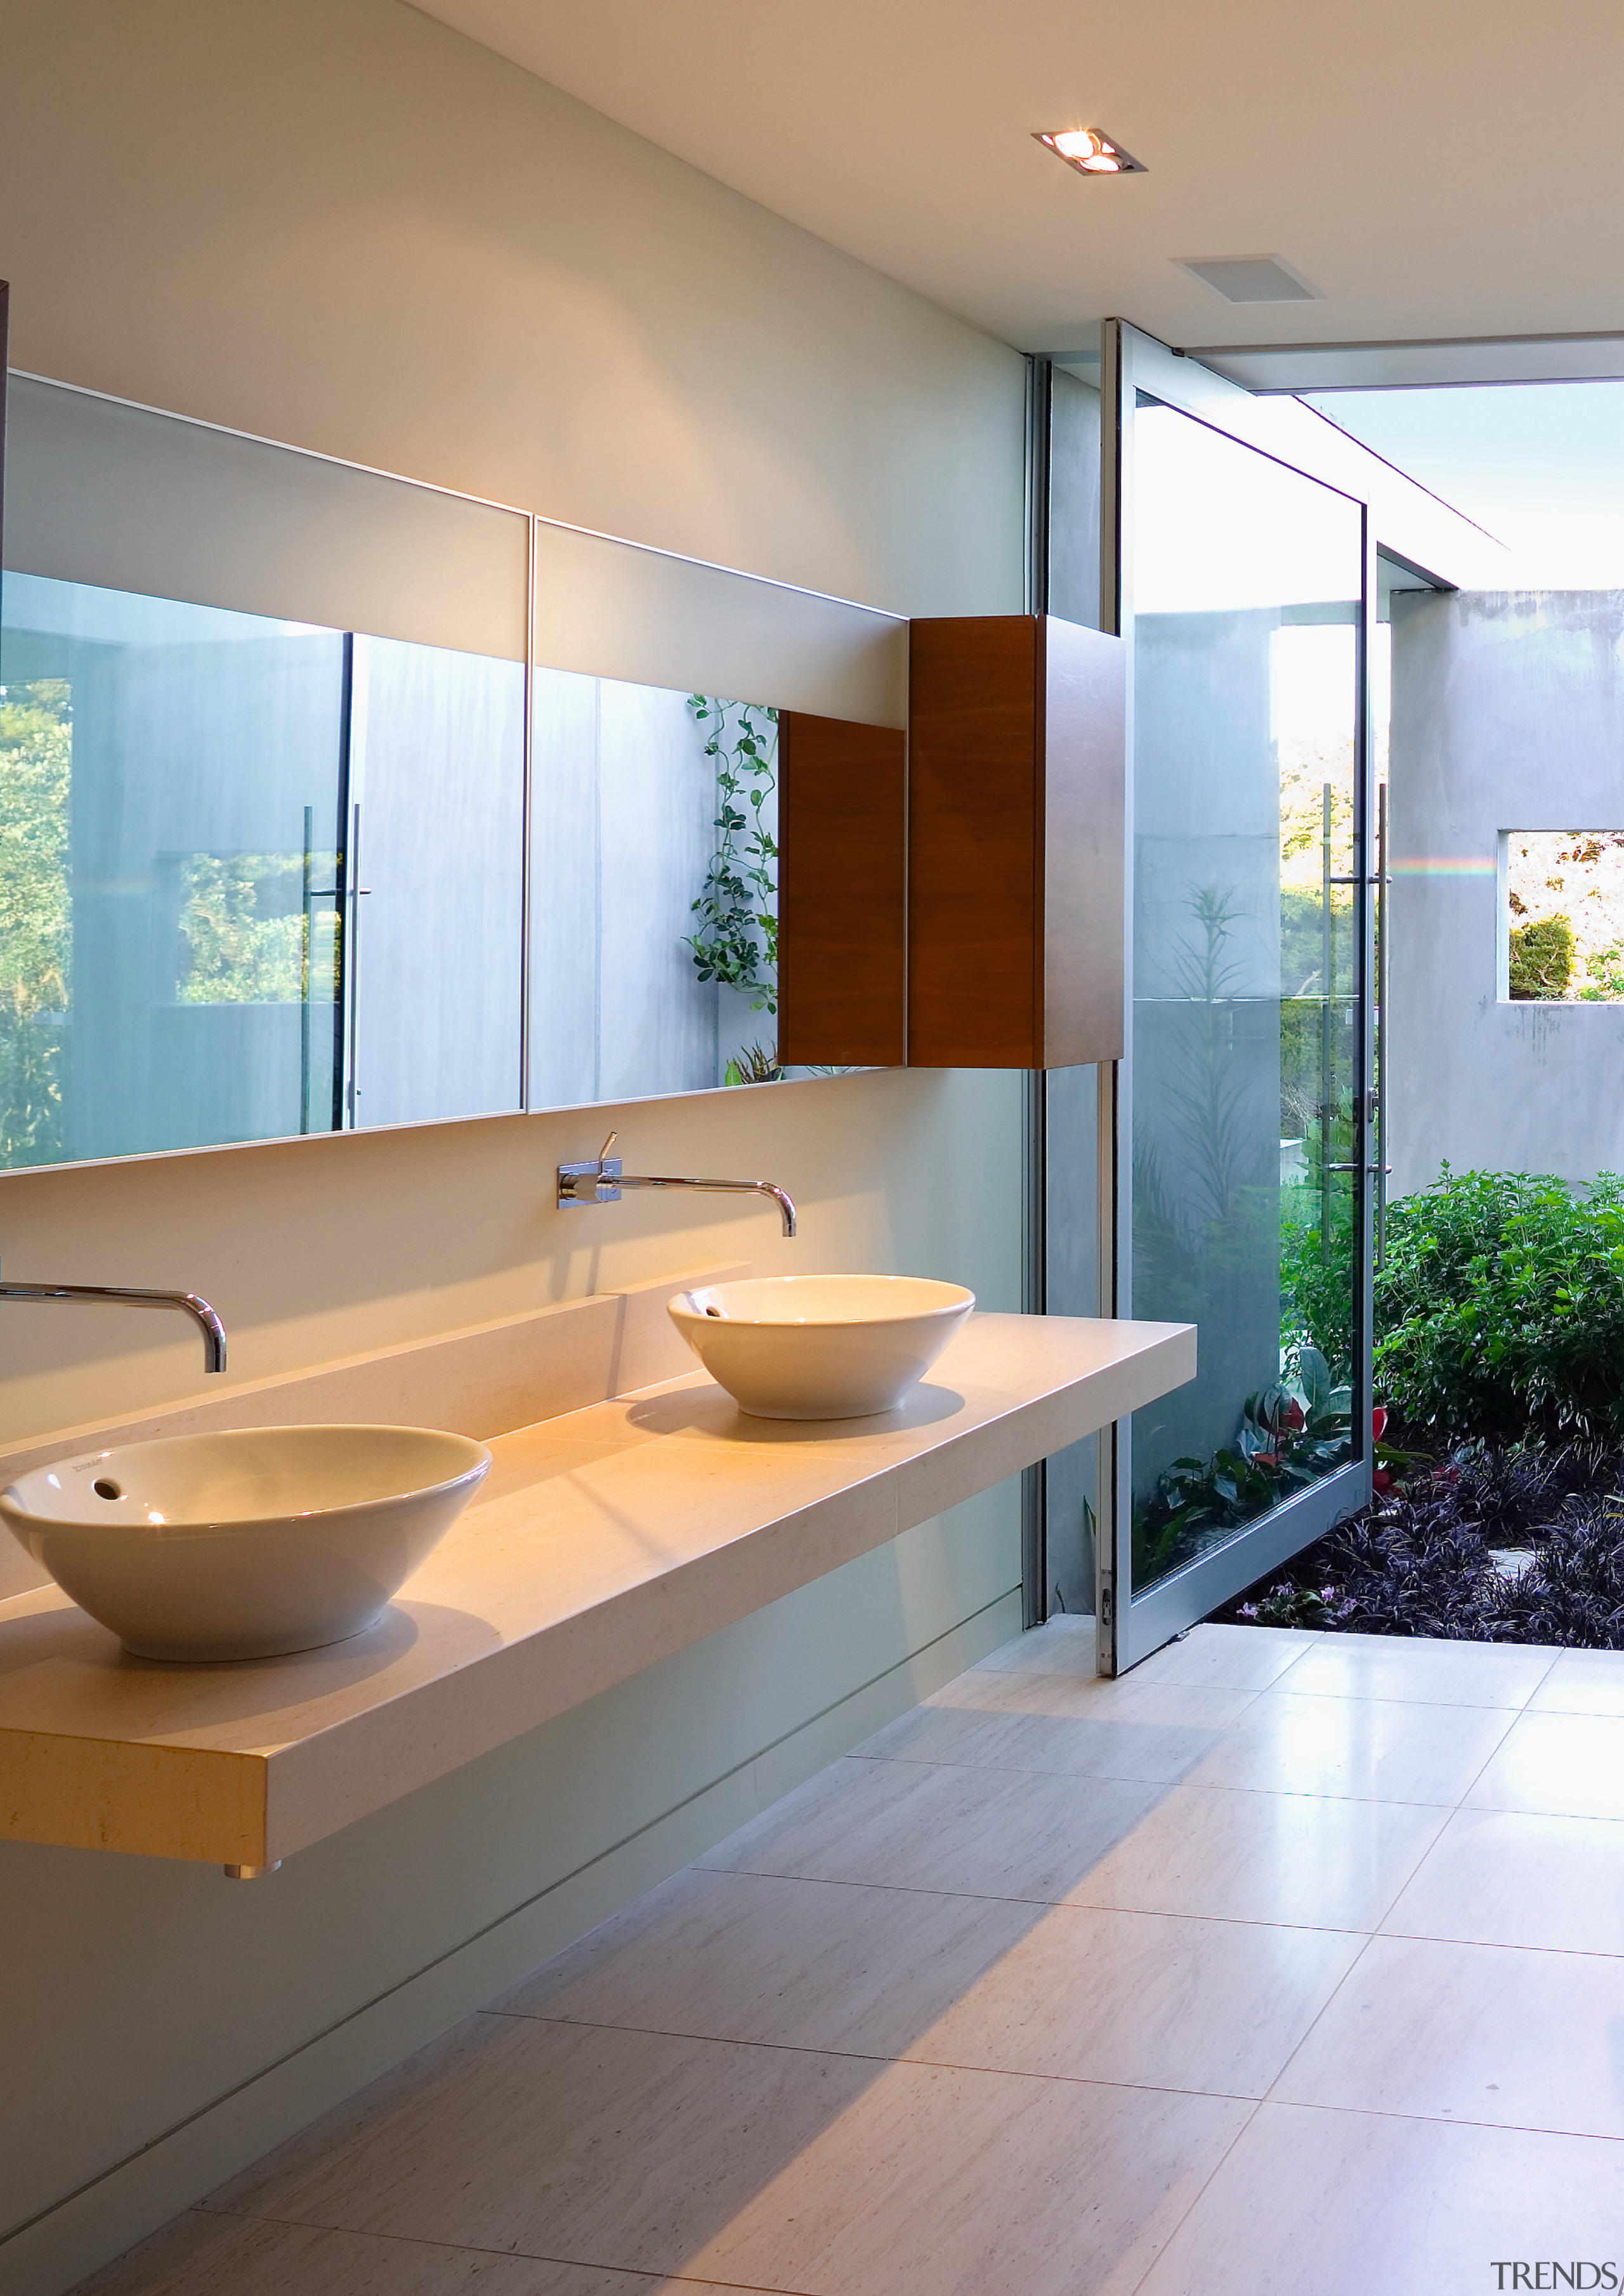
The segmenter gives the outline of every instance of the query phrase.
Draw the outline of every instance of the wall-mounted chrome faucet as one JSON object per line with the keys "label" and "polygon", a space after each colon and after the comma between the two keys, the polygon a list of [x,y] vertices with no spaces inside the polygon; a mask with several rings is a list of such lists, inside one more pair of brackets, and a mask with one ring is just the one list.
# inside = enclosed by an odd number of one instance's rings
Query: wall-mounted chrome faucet
{"label": "wall-mounted chrome faucet", "polygon": [[611,1131],[598,1159],[558,1166],[558,1208],[618,1201],[624,1189],[677,1189],[727,1193],[755,1193],[773,1199],[780,1210],[783,1235],[792,1238],[796,1233],[796,1207],[785,1190],[769,1181],[625,1175],[620,1159],[611,1154],[619,1135]]}
{"label": "wall-mounted chrome faucet", "polygon": [[218,1374],[226,1369],[226,1334],[218,1315],[207,1300],[195,1294],[114,1286],[24,1283],[0,1279],[0,1300],[62,1301],[96,1304],[117,1303],[181,1312],[190,1316],[202,1332],[207,1373]]}

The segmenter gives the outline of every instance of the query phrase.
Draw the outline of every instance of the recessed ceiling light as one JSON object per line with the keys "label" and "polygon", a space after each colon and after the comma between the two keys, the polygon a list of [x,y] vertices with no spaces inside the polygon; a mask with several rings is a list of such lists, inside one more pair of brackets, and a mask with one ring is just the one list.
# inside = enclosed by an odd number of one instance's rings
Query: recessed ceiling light
{"label": "recessed ceiling light", "polygon": [[1092,176],[1148,171],[1120,145],[1097,130],[1079,128],[1051,132],[1034,131],[1034,138],[1079,172]]}

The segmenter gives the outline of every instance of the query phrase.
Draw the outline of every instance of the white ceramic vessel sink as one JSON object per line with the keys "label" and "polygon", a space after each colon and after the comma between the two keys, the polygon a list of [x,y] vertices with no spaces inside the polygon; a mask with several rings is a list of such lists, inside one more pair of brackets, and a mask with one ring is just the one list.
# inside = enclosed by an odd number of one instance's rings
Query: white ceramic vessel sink
{"label": "white ceramic vessel sink", "polygon": [[391,1426],[320,1425],[204,1432],[135,1444],[58,1462],[26,1473],[0,1495],[0,1513],[16,1538],[64,1591],[137,1655],[161,1660],[225,1660],[272,1656],[320,1646],[364,1631],[449,1528],[488,1472],[492,1457],[483,1445],[455,1434]]}
{"label": "white ceramic vessel sink", "polygon": [[923,1377],[974,1305],[974,1294],[963,1287],[926,1278],[831,1275],[743,1280],[679,1293],[668,1304],[668,1314],[708,1372],[752,1416],[802,1420],[866,1416],[894,1408]]}

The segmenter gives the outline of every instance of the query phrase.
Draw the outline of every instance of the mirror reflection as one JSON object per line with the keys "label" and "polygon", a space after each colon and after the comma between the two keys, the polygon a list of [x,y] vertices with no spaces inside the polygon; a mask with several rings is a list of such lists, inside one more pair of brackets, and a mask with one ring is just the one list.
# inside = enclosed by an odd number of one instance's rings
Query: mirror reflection
{"label": "mirror reflection", "polygon": [[522,664],[27,574],[7,573],[0,600],[0,1155],[5,1166],[37,1165],[515,1108],[520,1104],[524,684]]}
{"label": "mirror reflection", "polygon": [[530,1104],[540,1107],[674,1093],[777,1078],[777,711],[760,705],[539,668],[534,674]]}

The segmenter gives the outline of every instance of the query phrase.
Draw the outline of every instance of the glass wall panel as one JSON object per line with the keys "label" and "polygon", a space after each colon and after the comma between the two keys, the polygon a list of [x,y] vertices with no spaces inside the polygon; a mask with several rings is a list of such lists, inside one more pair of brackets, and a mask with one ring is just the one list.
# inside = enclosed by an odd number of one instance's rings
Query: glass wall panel
{"label": "glass wall panel", "polygon": [[1352,1455],[1349,1390],[1354,1288],[1354,1117],[1358,997],[1355,753],[1363,546],[1360,507],[1168,407],[1142,402],[1135,417],[1132,586],[1135,657],[1132,1238],[1132,1315],[1199,1324],[1198,1379],[1135,1415],[1131,1439],[1135,1589],[1137,1593],[1344,1464]]}
{"label": "glass wall panel", "polygon": [[[1098,1073],[1093,1065],[1051,1072],[1037,1080],[1042,1114],[1046,1196],[1042,1304],[1049,1313],[1088,1316],[1101,1314],[1098,1193]],[[1047,605],[1054,616],[1089,627],[1099,627],[1101,426],[1100,391],[1088,381],[1056,365],[1052,375]],[[1098,1493],[1097,1438],[1089,1436],[1051,1456],[1045,1468],[1044,1609],[1087,1615],[1095,1604],[1095,1535]]]}

